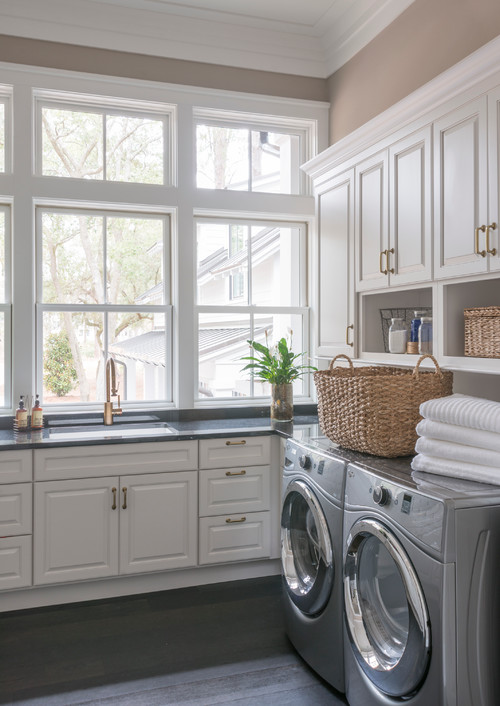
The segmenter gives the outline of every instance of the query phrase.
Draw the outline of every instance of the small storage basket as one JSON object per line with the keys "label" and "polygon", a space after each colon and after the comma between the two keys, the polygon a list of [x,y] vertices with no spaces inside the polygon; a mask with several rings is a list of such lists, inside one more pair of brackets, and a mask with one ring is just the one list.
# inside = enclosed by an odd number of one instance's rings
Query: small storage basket
{"label": "small storage basket", "polygon": [[494,306],[480,307],[468,308],[464,310],[465,328],[465,356],[489,358],[500,358],[500,307]]}
{"label": "small storage basket", "polygon": [[[424,355],[419,358],[413,371],[404,368],[380,366],[355,367],[348,356],[342,354],[335,357],[326,371],[318,371],[313,374],[317,391],[319,424],[324,434],[332,441],[345,448],[383,457],[395,457],[413,454],[417,438],[415,427],[422,418],[419,413],[419,405],[427,400],[452,395],[453,373],[441,369],[432,355]],[[436,366],[436,371],[421,371],[420,364],[426,358],[430,358]],[[340,358],[348,359],[349,367],[334,367],[334,362]]]}

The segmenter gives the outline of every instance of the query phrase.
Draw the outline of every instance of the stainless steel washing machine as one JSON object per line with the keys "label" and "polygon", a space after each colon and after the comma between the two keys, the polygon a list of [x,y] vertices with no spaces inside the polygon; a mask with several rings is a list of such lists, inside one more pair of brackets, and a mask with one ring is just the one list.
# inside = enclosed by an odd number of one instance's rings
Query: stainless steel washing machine
{"label": "stainless steel washing machine", "polygon": [[292,440],[287,440],[285,449],[281,525],[281,547],[285,620],[287,634],[293,645],[308,664],[333,687],[340,691],[344,691],[343,645],[342,632],[343,617],[342,608],[342,527],[345,462]]}
{"label": "stainless steel washing machine", "polygon": [[344,594],[345,608],[344,647],[346,694],[350,706],[393,706],[398,702],[414,706],[494,706],[500,703],[499,667],[500,663],[500,487],[428,477],[416,481],[408,475],[400,478],[362,468],[354,464],[347,468],[344,513]]}

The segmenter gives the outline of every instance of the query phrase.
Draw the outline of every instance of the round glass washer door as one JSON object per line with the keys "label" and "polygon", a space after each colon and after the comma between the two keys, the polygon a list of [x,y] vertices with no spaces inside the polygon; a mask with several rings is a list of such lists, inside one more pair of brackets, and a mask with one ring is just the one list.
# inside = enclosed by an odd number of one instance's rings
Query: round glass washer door
{"label": "round glass washer door", "polygon": [[344,568],[344,586],[345,614],[351,646],[359,665],[372,682],[384,693],[393,697],[407,697],[416,692],[424,679],[429,665],[431,645],[430,621],[424,595],[412,563],[400,543],[385,525],[373,519],[364,519],[355,523],[347,539],[347,552]]}
{"label": "round glass washer door", "polygon": [[310,487],[301,480],[294,480],[289,484],[283,503],[281,522],[281,552],[283,576],[288,594],[293,602],[303,613],[313,616],[323,611],[331,595],[334,577],[333,551],[327,523],[319,502]]}

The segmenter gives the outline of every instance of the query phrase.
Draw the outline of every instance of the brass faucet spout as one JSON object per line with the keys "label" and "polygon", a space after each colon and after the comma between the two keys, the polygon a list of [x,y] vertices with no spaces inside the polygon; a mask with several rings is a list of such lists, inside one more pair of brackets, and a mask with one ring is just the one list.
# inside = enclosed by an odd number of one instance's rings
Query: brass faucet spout
{"label": "brass faucet spout", "polygon": [[[113,425],[113,415],[122,415],[122,410],[120,407],[120,398],[116,384],[116,372],[115,363],[113,358],[109,358],[106,362],[106,401],[104,404],[104,414],[103,421],[105,425]],[[118,397],[118,407],[113,409],[113,404],[110,397]]]}

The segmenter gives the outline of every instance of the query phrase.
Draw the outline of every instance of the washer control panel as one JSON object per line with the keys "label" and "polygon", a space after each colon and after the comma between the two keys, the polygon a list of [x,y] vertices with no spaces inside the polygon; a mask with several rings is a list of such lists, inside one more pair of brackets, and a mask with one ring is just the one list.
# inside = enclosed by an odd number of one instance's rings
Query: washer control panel
{"label": "washer control panel", "polygon": [[346,464],[343,460],[325,453],[318,452],[293,440],[287,440],[285,448],[284,471],[285,476],[296,473],[307,477],[326,493],[339,502],[343,504],[344,494],[345,470]]}
{"label": "washer control panel", "polygon": [[347,468],[345,494],[345,508],[366,508],[367,514],[371,510],[381,513],[430,547],[440,550],[442,543],[444,515],[444,503],[437,499],[429,497],[403,485],[378,476],[351,463]]}

